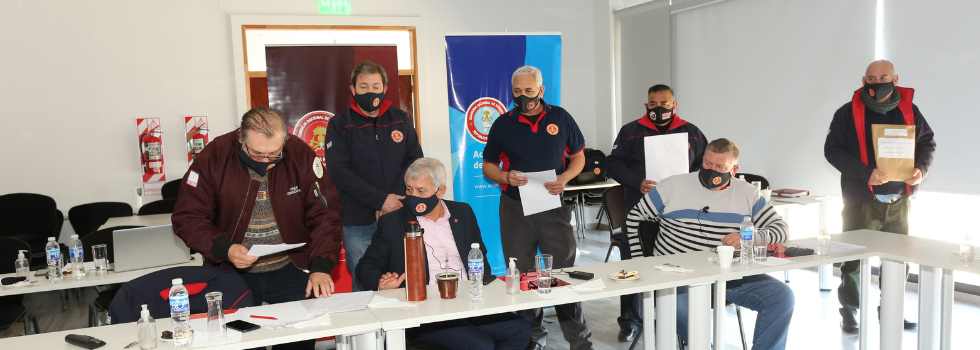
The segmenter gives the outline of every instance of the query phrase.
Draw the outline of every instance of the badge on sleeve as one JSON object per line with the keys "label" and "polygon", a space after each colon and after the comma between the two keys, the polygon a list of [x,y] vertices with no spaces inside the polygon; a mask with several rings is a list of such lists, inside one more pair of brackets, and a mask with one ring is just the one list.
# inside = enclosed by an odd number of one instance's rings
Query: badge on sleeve
{"label": "badge on sleeve", "polygon": [[317,178],[322,178],[324,171],[322,163],[319,157],[314,157],[313,160],[312,168]]}
{"label": "badge on sleeve", "polygon": [[188,177],[186,183],[191,186],[196,188],[198,183],[199,178],[199,174],[196,172],[192,170],[193,171],[189,171]]}
{"label": "badge on sleeve", "polygon": [[397,143],[403,142],[404,138],[404,134],[399,130],[393,130],[391,134],[392,140]]}
{"label": "badge on sleeve", "polygon": [[556,124],[549,124],[546,129],[547,132],[551,135],[557,135],[559,131],[559,129]]}

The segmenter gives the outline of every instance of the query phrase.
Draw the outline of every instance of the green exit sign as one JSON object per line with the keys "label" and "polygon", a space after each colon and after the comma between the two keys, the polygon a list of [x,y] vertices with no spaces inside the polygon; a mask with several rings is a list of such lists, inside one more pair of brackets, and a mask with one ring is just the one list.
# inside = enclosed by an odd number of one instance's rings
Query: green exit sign
{"label": "green exit sign", "polygon": [[335,15],[351,15],[351,9],[350,0],[317,0],[318,9],[320,14]]}

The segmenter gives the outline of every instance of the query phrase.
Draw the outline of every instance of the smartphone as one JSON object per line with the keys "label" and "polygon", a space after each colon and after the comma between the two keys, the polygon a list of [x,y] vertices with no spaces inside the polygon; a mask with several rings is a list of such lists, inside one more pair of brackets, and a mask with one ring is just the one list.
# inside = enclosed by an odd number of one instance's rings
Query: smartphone
{"label": "smartphone", "polygon": [[226,325],[228,328],[236,330],[245,333],[260,329],[261,327],[259,325],[245,321],[239,320],[235,320],[237,321],[232,321],[227,323]]}

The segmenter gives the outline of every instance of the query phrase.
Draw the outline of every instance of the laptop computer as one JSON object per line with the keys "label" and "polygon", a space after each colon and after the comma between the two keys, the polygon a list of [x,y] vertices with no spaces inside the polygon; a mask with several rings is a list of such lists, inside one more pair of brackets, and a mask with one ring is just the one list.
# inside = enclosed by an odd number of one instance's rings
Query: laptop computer
{"label": "laptop computer", "polygon": [[187,263],[190,259],[190,250],[179,237],[175,235],[172,226],[166,225],[119,230],[114,231],[113,238],[114,259],[113,263],[115,273],[148,268]]}

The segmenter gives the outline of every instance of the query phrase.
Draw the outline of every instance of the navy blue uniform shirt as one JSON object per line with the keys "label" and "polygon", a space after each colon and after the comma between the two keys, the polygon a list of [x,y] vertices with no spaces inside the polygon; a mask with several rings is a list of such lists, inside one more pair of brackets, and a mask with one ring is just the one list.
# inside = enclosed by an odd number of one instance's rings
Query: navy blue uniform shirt
{"label": "navy blue uniform shirt", "polygon": [[[513,109],[498,118],[491,127],[483,155],[485,161],[498,165],[504,171],[516,170],[523,172],[536,172],[554,169],[557,175],[565,172],[565,154],[571,156],[581,152],[585,149],[584,137],[571,115],[561,107],[549,105],[542,100],[544,109],[536,122],[532,124],[529,120]],[[516,200],[520,200],[518,188],[500,183],[503,192]]]}

